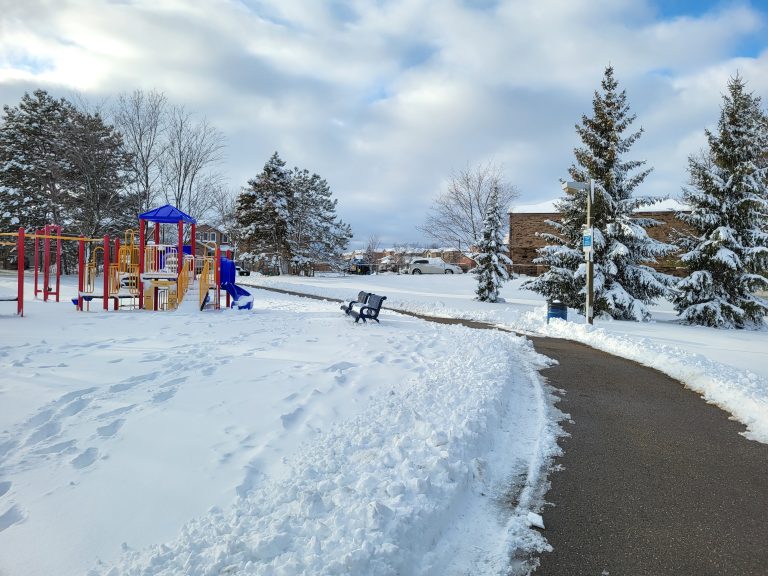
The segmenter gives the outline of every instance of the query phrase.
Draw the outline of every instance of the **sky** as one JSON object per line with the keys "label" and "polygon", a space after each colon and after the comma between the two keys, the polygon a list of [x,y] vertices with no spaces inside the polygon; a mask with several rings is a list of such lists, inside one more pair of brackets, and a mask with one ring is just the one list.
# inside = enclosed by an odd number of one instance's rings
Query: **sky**
{"label": "sky", "polygon": [[227,138],[226,157],[219,167],[234,193],[258,173],[275,150],[288,164],[318,173],[328,181],[338,201],[338,214],[354,228],[353,248],[363,247],[374,235],[386,246],[398,242],[430,242],[419,229],[432,203],[457,171],[489,162],[501,165],[505,177],[520,193],[515,205],[533,204],[561,196],[559,180],[566,177],[578,139],[573,126],[589,113],[605,67],[610,64],[644,133],[626,158],[646,160],[654,170],[637,194],[677,197],[686,181],[687,158],[705,146],[704,129],[715,127],[728,78],[739,72],[753,93],[768,99],[768,0],[733,2],[657,0],[326,0],[0,0],[0,104],[16,105],[25,91],[42,88],[57,96],[81,95],[90,102],[108,103],[119,93],[154,89],[212,122]]}

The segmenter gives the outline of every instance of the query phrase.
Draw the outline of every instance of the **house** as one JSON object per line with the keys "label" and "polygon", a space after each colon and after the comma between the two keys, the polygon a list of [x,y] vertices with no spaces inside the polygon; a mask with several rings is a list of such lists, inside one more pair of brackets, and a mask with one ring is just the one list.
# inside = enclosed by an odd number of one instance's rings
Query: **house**
{"label": "house", "polygon": [[229,246],[229,236],[219,229],[207,224],[198,224],[196,230],[196,255],[203,255],[205,251],[205,246],[217,245],[220,246]]}
{"label": "house", "polygon": [[[533,262],[537,255],[537,250],[546,245],[546,241],[537,234],[542,233],[552,233],[556,231],[545,221],[557,221],[560,216],[554,207],[554,200],[534,205],[514,207],[509,211],[509,247],[514,273],[535,276],[546,271],[546,266],[538,265]],[[685,211],[687,207],[673,200],[668,200],[659,203],[642,212],[634,213],[637,217],[654,219],[662,223],[658,226],[647,228],[648,235],[657,240],[671,244],[681,235],[689,231],[689,227],[676,216],[678,212]],[[679,276],[686,275],[686,270],[674,254],[652,265],[658,271]]]}

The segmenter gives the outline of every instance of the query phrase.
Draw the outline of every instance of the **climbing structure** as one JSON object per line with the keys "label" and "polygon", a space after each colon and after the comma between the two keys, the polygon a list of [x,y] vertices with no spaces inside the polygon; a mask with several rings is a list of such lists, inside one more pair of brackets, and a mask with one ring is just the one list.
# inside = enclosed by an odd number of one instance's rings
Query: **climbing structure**
{"label": "climbing structure", "polygon": [[[144,309],[161,310],[172,310],[177,308],[182,301],[195,274],[194,242],[196,231],[196,219],[168,204],[139,215],[139,240],[138,285],[139,307]],[[175,224],[177,242],[173,244],[161,244],[161,228],[163,224]],[[190,239],[189,253],[185,254],[184,238],[185,224],[191,228],[189,235]],[[154,223],[153,241],[146,242],[147,223]]]}

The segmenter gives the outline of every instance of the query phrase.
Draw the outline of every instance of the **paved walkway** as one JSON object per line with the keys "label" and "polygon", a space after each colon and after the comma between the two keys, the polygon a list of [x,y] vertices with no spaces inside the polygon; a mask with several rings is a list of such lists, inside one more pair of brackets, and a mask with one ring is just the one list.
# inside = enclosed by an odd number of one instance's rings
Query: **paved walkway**
{"label": "paved walkway", "polygon": [[[563,471],[550,473],[551,487],[543,515],[546,527],[544,534],[555,550],[542,556],[536,576],[665,576],[768,576],[768,445],[747,440],[739,434],[745,427],[729,419],[728,414],[707,403],[676,381],[653,369],[596,350],[568,340],[531,337],[537,351],[558,361],[558,365],[541,371],[553,387],[563,391],[558,407],[571,416],[564,426],[570,436],[560,441],[565,454],[555,462]],[[486,328],[492,327],[483,323],[418,316],[428,320]]]}
{"label": "paved walkway", "polygon": [[566,340],[531,338],[538,352],[558,360],[559,364],[542,372],[552,385],[565,391],[558,407],[572,417],[564,426],[571,436],[560,441],[565,454],[556,461],[565,470],[550,475],[551,487],[545,498],[554,505],[544,511],[547,538],[555,552],[543,555],[537,575],[696,575],[768,576],[768,445],[748,440],[739,434],[746,428],[674,380],[653,369]]}

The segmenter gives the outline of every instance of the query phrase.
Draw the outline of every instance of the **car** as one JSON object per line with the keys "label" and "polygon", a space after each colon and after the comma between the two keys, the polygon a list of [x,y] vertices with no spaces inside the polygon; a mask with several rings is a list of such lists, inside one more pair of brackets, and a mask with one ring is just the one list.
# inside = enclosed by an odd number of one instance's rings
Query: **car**
{"label": "car", "polygon": [[410,274],[460,274],[464,272],[459,266],[445,262],[442,258],[417,258],[410,262],[406,270]]}
{"label": "car", "polygon": [[370,264],[364,260],[359,258],[354,258],[350,260],[344,268],[344,272],[351,274],[364,275],[371,274],[372,270]]}
{"label": "car", "polygon": [[241,266],[237,265],[235,266],[238,276],[250,276],[250,270]]}

